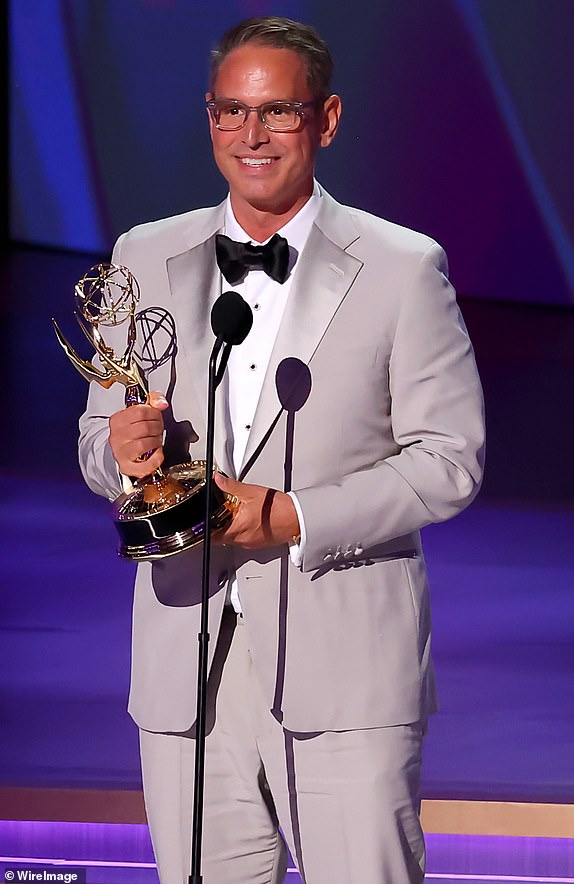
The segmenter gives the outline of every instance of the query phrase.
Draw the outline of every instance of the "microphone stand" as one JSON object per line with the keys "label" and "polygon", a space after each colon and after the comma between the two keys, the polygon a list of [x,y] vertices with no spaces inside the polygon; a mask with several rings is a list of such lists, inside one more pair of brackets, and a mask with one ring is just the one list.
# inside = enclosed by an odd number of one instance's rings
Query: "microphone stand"
{"label": "microphone stand", "polygon": [[208,667],[208,645],[210,637],[208,630],[209,596],[209,581],[211,550],[211,537],[209,525],[211,511],[214,451],[215,392],[223,376],[230,348],[228,344],[222,358],[223,370],[217,368],[217,358],[224,342],[223,335],[219,334],[216,339],[209,361],[206,448],[206,483],[202,579],[201,622],[200,632],[198,636],[199,648],[197,691],[196,744],[193,808],[193,830],[192,841],[191,874],[188,879],[188,884],[202,884],[201,865],[205,760],[206,716]]}
{"label": "microphone stand", "polygon": [[224,373],[226,369],[232,346],[232,343],[226,343],[223,351],[219,365],[215,377],[215,388],[217,389],[223,378]]}
{"label": "microphone stand", "polygon": [[[221,294],[214,304],[211,313],[211,326],[216,338],[209,360],[206,444],[206,482],[202,576],[201,622],[198,638],[199,645],[198,662],[196,738],[191,869],[187,884],[202,884],[201,867],[205,765],[205,753],[209,634],[208,627],[211,544],[210,521],[212,502],[214,454],[215,394],[224,375],[232,345],[241,343],[250,331],[253,321],[252,310],[238,293],[230,291]],[[225,347],[218,366],[216,361],[225,342]]]}

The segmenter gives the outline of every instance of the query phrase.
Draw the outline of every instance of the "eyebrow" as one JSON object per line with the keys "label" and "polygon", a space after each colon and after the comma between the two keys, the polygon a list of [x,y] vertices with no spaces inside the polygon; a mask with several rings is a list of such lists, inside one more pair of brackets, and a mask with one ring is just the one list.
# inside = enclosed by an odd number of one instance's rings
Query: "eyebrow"
{"label": "eyebrow", "polygon": [[289,97],[290,98],[282,98],[276,97],[260,102],[260,104],[253,106],[240,99],[234,98],[227,96],[223,96],[215,97],[211,100],[222,101],[234,101],[249,107],[258,107],[267,104],[277,102],[302,103],[307,103],[314,99],[305,99]]}

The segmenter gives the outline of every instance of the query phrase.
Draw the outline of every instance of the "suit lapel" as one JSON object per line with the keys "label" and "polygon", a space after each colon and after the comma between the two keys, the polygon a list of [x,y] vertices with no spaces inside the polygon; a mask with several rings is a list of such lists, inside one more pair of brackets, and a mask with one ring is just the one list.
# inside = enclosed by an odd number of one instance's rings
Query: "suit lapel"
{"label": "suit lapel", "polygon": [[[202,223],[191,232],[193,236],[191,247],[186,251],[167,259],[167,269],[178,330],[178,348],[183,358],[179,363],[187,368],[189,379],[195,391],[200,413],[197,417],[197,424],[205,438],[208,373],[209,360],[214,341],[210,325],[211,308],[220,294],[221,278],[216,264],[214,238],[216,233],[223,229],[224,208],[223,204],[207,213]],[[215,457],[218,468],[233,476],[232,467],[228,461],[225,445],[226,434],[225,415],[221,402],[222,396],[218,394],[216,406]]]}
{"label": "suit lapel", "polygon": [[[286,358],[295,358],[308,365],[332,319],[362,266],[362,262],[343,250],[359,237],[346,210],[324,193],[322,198],[324,203],[301,256],[266,374],[239,476],[243,478],[282,411],[276,387],[276,375],[279,364]],[[288,391],[282,388],[282,398],[284,402]]]}

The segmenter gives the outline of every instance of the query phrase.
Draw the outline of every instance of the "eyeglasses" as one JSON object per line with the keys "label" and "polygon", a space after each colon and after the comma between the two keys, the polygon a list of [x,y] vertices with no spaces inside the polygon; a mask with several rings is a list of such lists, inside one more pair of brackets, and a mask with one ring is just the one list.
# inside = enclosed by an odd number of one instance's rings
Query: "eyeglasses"
{"label": "eyeglasses", "polygon": [[264,127],[272,131],[293,131],[299,128],[305,115],[303,109],[316,105],[318,101],[296,102],[278,100],[265,103],[258,106],[248,106],[239,101],[230,99],[208,100],[206,105],[218,129],[226,131],[238,130],[245,124],[250,113],[256,111]]}

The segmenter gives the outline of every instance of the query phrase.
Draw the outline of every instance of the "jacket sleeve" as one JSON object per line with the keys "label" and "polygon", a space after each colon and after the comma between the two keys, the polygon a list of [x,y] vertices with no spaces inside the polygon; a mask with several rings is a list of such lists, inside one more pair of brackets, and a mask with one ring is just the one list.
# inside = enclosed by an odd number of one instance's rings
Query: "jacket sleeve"
{"label": "jacket sleeve", "polygon": [[481,483],[484,453],[484,411],[481,387],[471,344],[455,299],[455,293],[446,276],[446,257],[439,245],[433,244],[423,255],[402,296],[389,361],[392,432],[400,452],[361,471],[352,473],[329,485],[295,489],[305,520],[306,540],[302,569],[309,572],[337,560],[346,551],[350,557],[412,533],[430,523],[449,519],[467,506],[476,494]]}

